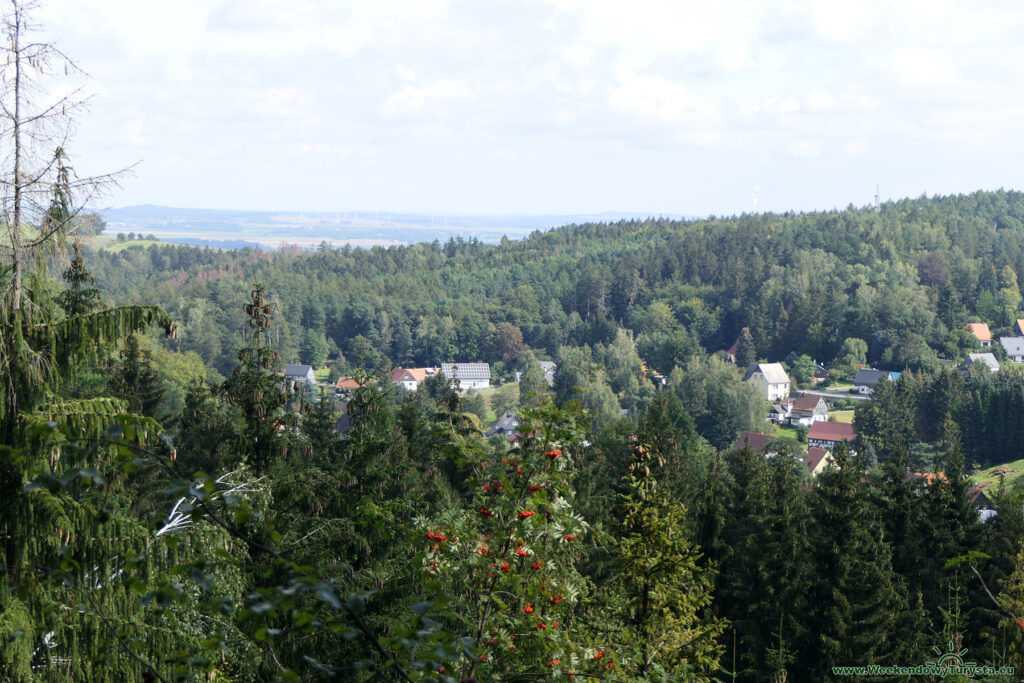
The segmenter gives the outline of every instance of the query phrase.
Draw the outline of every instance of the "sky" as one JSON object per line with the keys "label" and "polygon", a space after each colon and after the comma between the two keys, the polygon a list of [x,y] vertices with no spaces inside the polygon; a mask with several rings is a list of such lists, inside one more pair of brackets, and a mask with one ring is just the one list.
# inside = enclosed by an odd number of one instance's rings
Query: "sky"
{"label": "sky", "polygon": [[34,13],[41,38],[54,41],[90,77],[82,83],[74,76],[46,86],[52,93],[80,84],[91,97],[68,151],[79,174],[103,173],[139,163],[102,204],[265,210],[363,210],[503,214],[630,212],[697,215],[842,208],[887,199],[1024,187],[1024,39],[1024,4],[1018,2],[733,0],[517,0],[173,0],[50,0]]}

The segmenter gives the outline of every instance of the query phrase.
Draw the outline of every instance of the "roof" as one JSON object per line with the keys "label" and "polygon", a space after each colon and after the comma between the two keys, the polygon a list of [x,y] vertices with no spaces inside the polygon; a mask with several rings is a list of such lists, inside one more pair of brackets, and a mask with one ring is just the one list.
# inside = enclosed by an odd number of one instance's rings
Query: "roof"
{"label": "roof", "polygon": [[509,434],[516,433],[521,422],[517,416],[510,412],[506,411],[497,422],[497,423],[486,432],[485,436],[489,437],[496,434]]}
{"label": "roof", "polygon": [[363,385],[352,377],[340,377],[336,384],[336,390],[354,390]]}
{"label": "roof", "polygon": [[855,385],[874,387],[883,377],[891,374],[884,371],[873,369],[864,368],[857,371],[854,380]]}
{"label": "roof", "polygon": [[948,481],[944,472],[926,472],[922,473],[914,472],[908,472],[906,479],[909,480],[923,479],[925,483],[930,485],[936,481]]}
{"label": "roof", "polygon": [[968,360],[971,365],[983,365],[993,372],[997,372],[1000,370],[1000,366],[993,353],[972,353],[968,355]]}
{"label": "roof", "polygon": [[450,379],[455,379],[467,381],[484,380],[490,381],[490,369],[488,363],[442,363],[441,372]]}
{"label": "roof", "polygon": [[749,448],[754,451],[760,451],[764,449],[766,445],[775,438],[766,434],[747,431],[744,431],[733,446],[734,449]]}
{"label": "roof", "polygon": [[800,411],[813,412],[822,401],[822,396],[814,395],[801,394],[792,399],[792,411]]}
{"label": "roof", "polygon": [[392,380],[396,382],[407,381],[423,382],[428,376],[435,374],[435,368],[394,368],[391,374]]}
{"label": "roof", "polygon": [[813,422],[807,435],[808,440],[839,441],[853,441],[855,437],[853,425],[848,423],[834,422]]}
{"label": "roof", "polygon": [[790,383],[790,380],[783,367],[780,363],[768,363],[762,364],[751,365],[747,370],[744,380],[748,380],[756,374],[760,373],[768,384]]}
{"label": "roof", "polygon": [[994,506],[991,500],[984,492],[980,486],[972,486],[968,489],[967,494],[968,500],[977,507],[983,509],[994,509]]}
{"label": "roof", "polygon": [[1009,356],[1024,356],[1024,337],[1001,337],[999,341]]}
{"label": "roof", "polygon": [[290,364],[286,366],[285,375],[287,377],[299,377],[303,378],[307,377],[309,373],[313,371],[313,366],[301,364]]}
{"label": "roof", "polygon": [[981,341],[991,341],[992,337],[989,327],[986,323],[967,323],[965,327],[974,336]]}
{"label": "roof", "polygon": [[824,448],[815,446],[809,448],[805,457],[804,461],[809,471],[813,473],[818,467],[823,459],[830,455],[830,452]]}

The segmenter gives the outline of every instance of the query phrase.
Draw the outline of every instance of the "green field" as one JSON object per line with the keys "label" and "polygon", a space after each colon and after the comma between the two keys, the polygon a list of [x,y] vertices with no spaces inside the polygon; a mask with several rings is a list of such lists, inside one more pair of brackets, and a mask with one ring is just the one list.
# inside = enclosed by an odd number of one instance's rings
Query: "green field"
{"label": "green field", "polygon": [[102,235],[91,238],[90,243],[95,248],[115,253],[130,247],[147,247],[162,243],[158,240],[132,240],[118,241],[115,235]]}
{"label": "green field", "polygon": [[853,423],[855,411],[853,410],[841,410],[839,411],[833,411],[829,412],[829,419],[830,421],[846,423]]}
{"label": "green field", "polygon": [[1024,459],[1006,463],[986,469],[971,477],[976,485],[987,484],[989,488],[997,488],[999,481],[999,472],[1003,472],[1007,489],[1011,488],[1014,483],[1019,479],[1024,476]]}
{"label": "green field", "polygon": [[771,427],[771,435],[778,437],[784,437],[793,439],[799,441],[797,429],[795,427],[773,424]]}

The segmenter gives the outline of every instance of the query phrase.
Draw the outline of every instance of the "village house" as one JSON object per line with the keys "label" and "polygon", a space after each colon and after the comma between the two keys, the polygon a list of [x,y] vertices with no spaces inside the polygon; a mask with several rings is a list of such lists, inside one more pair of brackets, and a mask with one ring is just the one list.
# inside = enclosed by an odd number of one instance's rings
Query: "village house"
{"label": "village house", "polygon": [[294,383],[307,383],[311,385],[315,384],[316,378],[312,366],[303,364],[290,364],[286,366],[285,375],[286,379],[290,380]]}
{"label": "village house", "polygon": [[960,366],[961,369],[968,370],[973,367],[978,367],[990,372],[1000,372],[1000,366],[993,353],[970,353],[967,358]]}
{"label": "village house", "polygon": [[998,514],[995,505],[992,501],[984,492],[982,486],[971,486],[967,492],[968,499],[978,512],[980,522],[985,522]]}
{"label": "village house", "polygon": [[739,338],[725,351],[727,361],[731,364],[736,365],[736,356],[738,352],[739,344]]}
{"label": "village house", "polygon": [[539,364],[544,373],[546,382],[550,385],[554,383],[554,377],[557,365],[554,361],[541,360]]}
{"label": "village house", "polygon": [[1006,353],[1010,361],[1016,363],[1020,363],[1024,362],[1024,336],[1018,337],[1001,337],[999,341]]}
{"label": "village house", "polygon": [[752,364],[747,370],[744,380],[759,385],[767,401],[774,402],[788,398],[790,390],[790,380],[783,366],[779,363]]}
{"label": "village house", "polygon": [[[982,484],[981,486],[973,485],[968,487],[967,494],[968,500],[976,510],[980,521],[984,522],[997,515],[996,507],[990,498],[984,492],[984,488],[988,485]],[[916,480],[925,488],[937,482],[948,482],[947,476],[942,472],[908,472],[905,477],[905,481]]]}
{"label": "village house", "polygon": [[766,434],[748,431],[744,431],[736,442],[732,446],[733,449],[739,449],[748,448],[753,451],[758,452],[764,452],[769,443],[776,438]]}
{"label": "village house", "polygon": [[[557,364],[553,361],[538,361],[539,364],[544,374],[546,383],[550,385],[554,383],[554,377]],[[523,372],[519,371],[515,371],[515,380],[517,383],[521,381]]]}
{"label": "village house", "polygon": [[808,450],[804,458],[804,462],[811,477],[815,477],[830,465],[834,463],[832,453],[828,450],[822,447],[812,446]]}
{"label": "village house", "polygon": [[828,420],[828,407],[823,397],[816,395],[801,394],[792,400],[792,405],[788,419],[792,426],[798,425],[809,426],[815,422],[823,422]]}
{"label": "village house", "polygon": [[832,451],[839,443],[844,442],[851,444],[855,438],[855,432],[852,424],[837,422],[814,422],[811,426],[807,436],[809,447],[819,447]]}
{"label": "village house", "polygon": [[497,422],[496,424],[485,432],[485,436],[488,438],[495,435],[504,435],[509,436],[518,433],[518,428],[521,423],[520,419],[512,413],[506,411]]}
{"label": "village house", "polygon": [[991,347],[992,342],[992,338],[989,326],[985,323],[967,323],[965,327],[975,338],[977,338],[983,348]]}
{"label": "village house", "polygon": [[788,403],[780,403],[778,404],[774,404],[770,407],[768,415],[768,420],[775,423],[782,424],[788,421],[792,405]]}
{"label": "village house", "polygon": [[353,377],[343,376],[338,379],[335,386],[335,393],[339,396],[345,396],[361,386],[363,385]]}
{"label": "village house", "polygon": [[490,386],[490,368],[488,363],[442,363],[441,372],[450,380],[458,380],[459,391],[467,391],[473,389],[483,389]]}
{"label": "village house", "polygon": [[854,380],[854,385],[859,393],[863,395],[869,395],[872,393],[879,382],[884,380],[893,381],[897,380],[901,374],[900,372],[891,372],[867,368],[863,368],[857,371]]}
{"label": "village house", "polygon": [[391,379],[400,386],[409,391],[416,391],[420,383],[438,373],[438,368],[425,367],[423,368],[396,368],[392,370]]}

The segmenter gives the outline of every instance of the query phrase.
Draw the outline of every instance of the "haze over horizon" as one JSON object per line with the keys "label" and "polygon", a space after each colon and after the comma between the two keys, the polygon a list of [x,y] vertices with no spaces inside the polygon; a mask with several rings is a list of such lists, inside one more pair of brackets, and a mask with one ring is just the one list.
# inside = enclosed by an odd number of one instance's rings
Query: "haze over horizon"
{"label": "haze over horizon", "polygon": [[355,3],[184,0],[173,4],[111,0],[101,6],[54,0],[36,14],[46,39],[52,39],[92,77],[81,84],[95,97],[69,149],[81,174],[101,173],[142,161],[122,188],[101,201],[106,206],[156,205],[237,210],[336,210],[357,205],[387,211],[444,214],[596,214],[608,211],[657,215],[729,215],[755,211],[807,211],[868,205],[879,186],[882,199],[1024,187],[1024,169],[1018,163],[1024,95],[1015,85],[1024,77],[1024,7],[1006,1],[966,7],[951,2],[767,3],[619,3],[573,0],[467,3],[450,0],[395,0]]}

